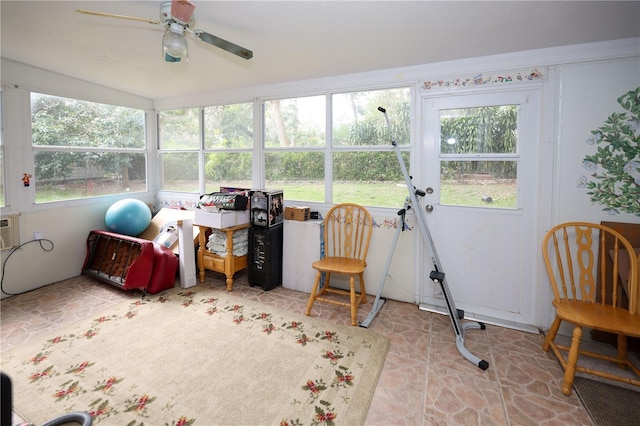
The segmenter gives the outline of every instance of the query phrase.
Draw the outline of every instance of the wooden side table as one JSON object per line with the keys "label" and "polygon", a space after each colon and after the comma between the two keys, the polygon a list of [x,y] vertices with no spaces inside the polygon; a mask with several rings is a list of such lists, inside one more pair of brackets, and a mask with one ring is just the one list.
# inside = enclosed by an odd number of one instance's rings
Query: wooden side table
{"label": "wooden side table", "polygon": [[233,277],[236,272],[247,268],[247,255],[237,256],[233,256],[233,236],[234,232],[241,229],[247,228],[251,225],[248,223],[230,227],[218,229],[220,231],[226,232],[227,237],[226,242],[226,256],[221,256],[210,252],[206,247],[206,232],[210,227],[199,225],[199,238],[198,261],[199,277],[201,284],[205,279],[205,273],[206,269],[226,274],[226,279],[227,291],[231,292],[233,288]]}

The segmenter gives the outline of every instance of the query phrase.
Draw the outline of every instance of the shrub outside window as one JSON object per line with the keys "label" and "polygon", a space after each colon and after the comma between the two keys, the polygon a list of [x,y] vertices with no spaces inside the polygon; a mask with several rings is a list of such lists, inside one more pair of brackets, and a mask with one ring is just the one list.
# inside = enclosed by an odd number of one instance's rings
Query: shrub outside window
{"label": "shrub outside window", "polygon": [[133,192],[147,191],[146,168],[145,115],[143,110],[47,95],[31,93],[32,141],[35,171],[34,184],[37,203],[41,203]]}

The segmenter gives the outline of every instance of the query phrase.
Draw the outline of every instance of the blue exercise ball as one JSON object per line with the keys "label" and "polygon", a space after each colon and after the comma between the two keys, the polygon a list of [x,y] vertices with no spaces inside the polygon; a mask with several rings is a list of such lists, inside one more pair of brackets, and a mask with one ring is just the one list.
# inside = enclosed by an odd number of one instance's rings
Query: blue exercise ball
{"label": "blue exercise ball", "polygon": [[151,223],[151,212],[148,206],[143,202],[137,199],[123,199],[116,202],[110,206],[105,215],[105,223],[108,230],[113,232],[131,236],[136,236],[143,232]]}

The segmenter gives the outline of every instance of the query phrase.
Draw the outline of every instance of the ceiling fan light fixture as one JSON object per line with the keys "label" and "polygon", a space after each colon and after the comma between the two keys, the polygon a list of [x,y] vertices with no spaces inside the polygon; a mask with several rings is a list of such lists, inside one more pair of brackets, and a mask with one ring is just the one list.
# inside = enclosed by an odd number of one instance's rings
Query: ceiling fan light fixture
{"label": "ceiling fan light fixture", "polygon": [[187,56],[188,49],[184,27],[177,23],[173,22],[167,29],[163,37],[162,43],[165,54],[177,59]]}
{"label": "ceiling fan light fixture", "polygon": [[168,62],[180,62],[181,60],[181,58],[177,58],[173,57],[170,55],[166,53],[165,54],[165,61]]}

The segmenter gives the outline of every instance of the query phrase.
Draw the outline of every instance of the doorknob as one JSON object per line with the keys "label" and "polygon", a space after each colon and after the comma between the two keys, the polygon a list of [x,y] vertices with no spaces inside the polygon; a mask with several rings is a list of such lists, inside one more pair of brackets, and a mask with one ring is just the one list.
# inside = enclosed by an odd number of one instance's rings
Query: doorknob
{"label": "doorknob", "polygon": [[431,212],[432,212],[434,208],[433,205],[427,204],[425,207],[426,212],[430,213]]}

